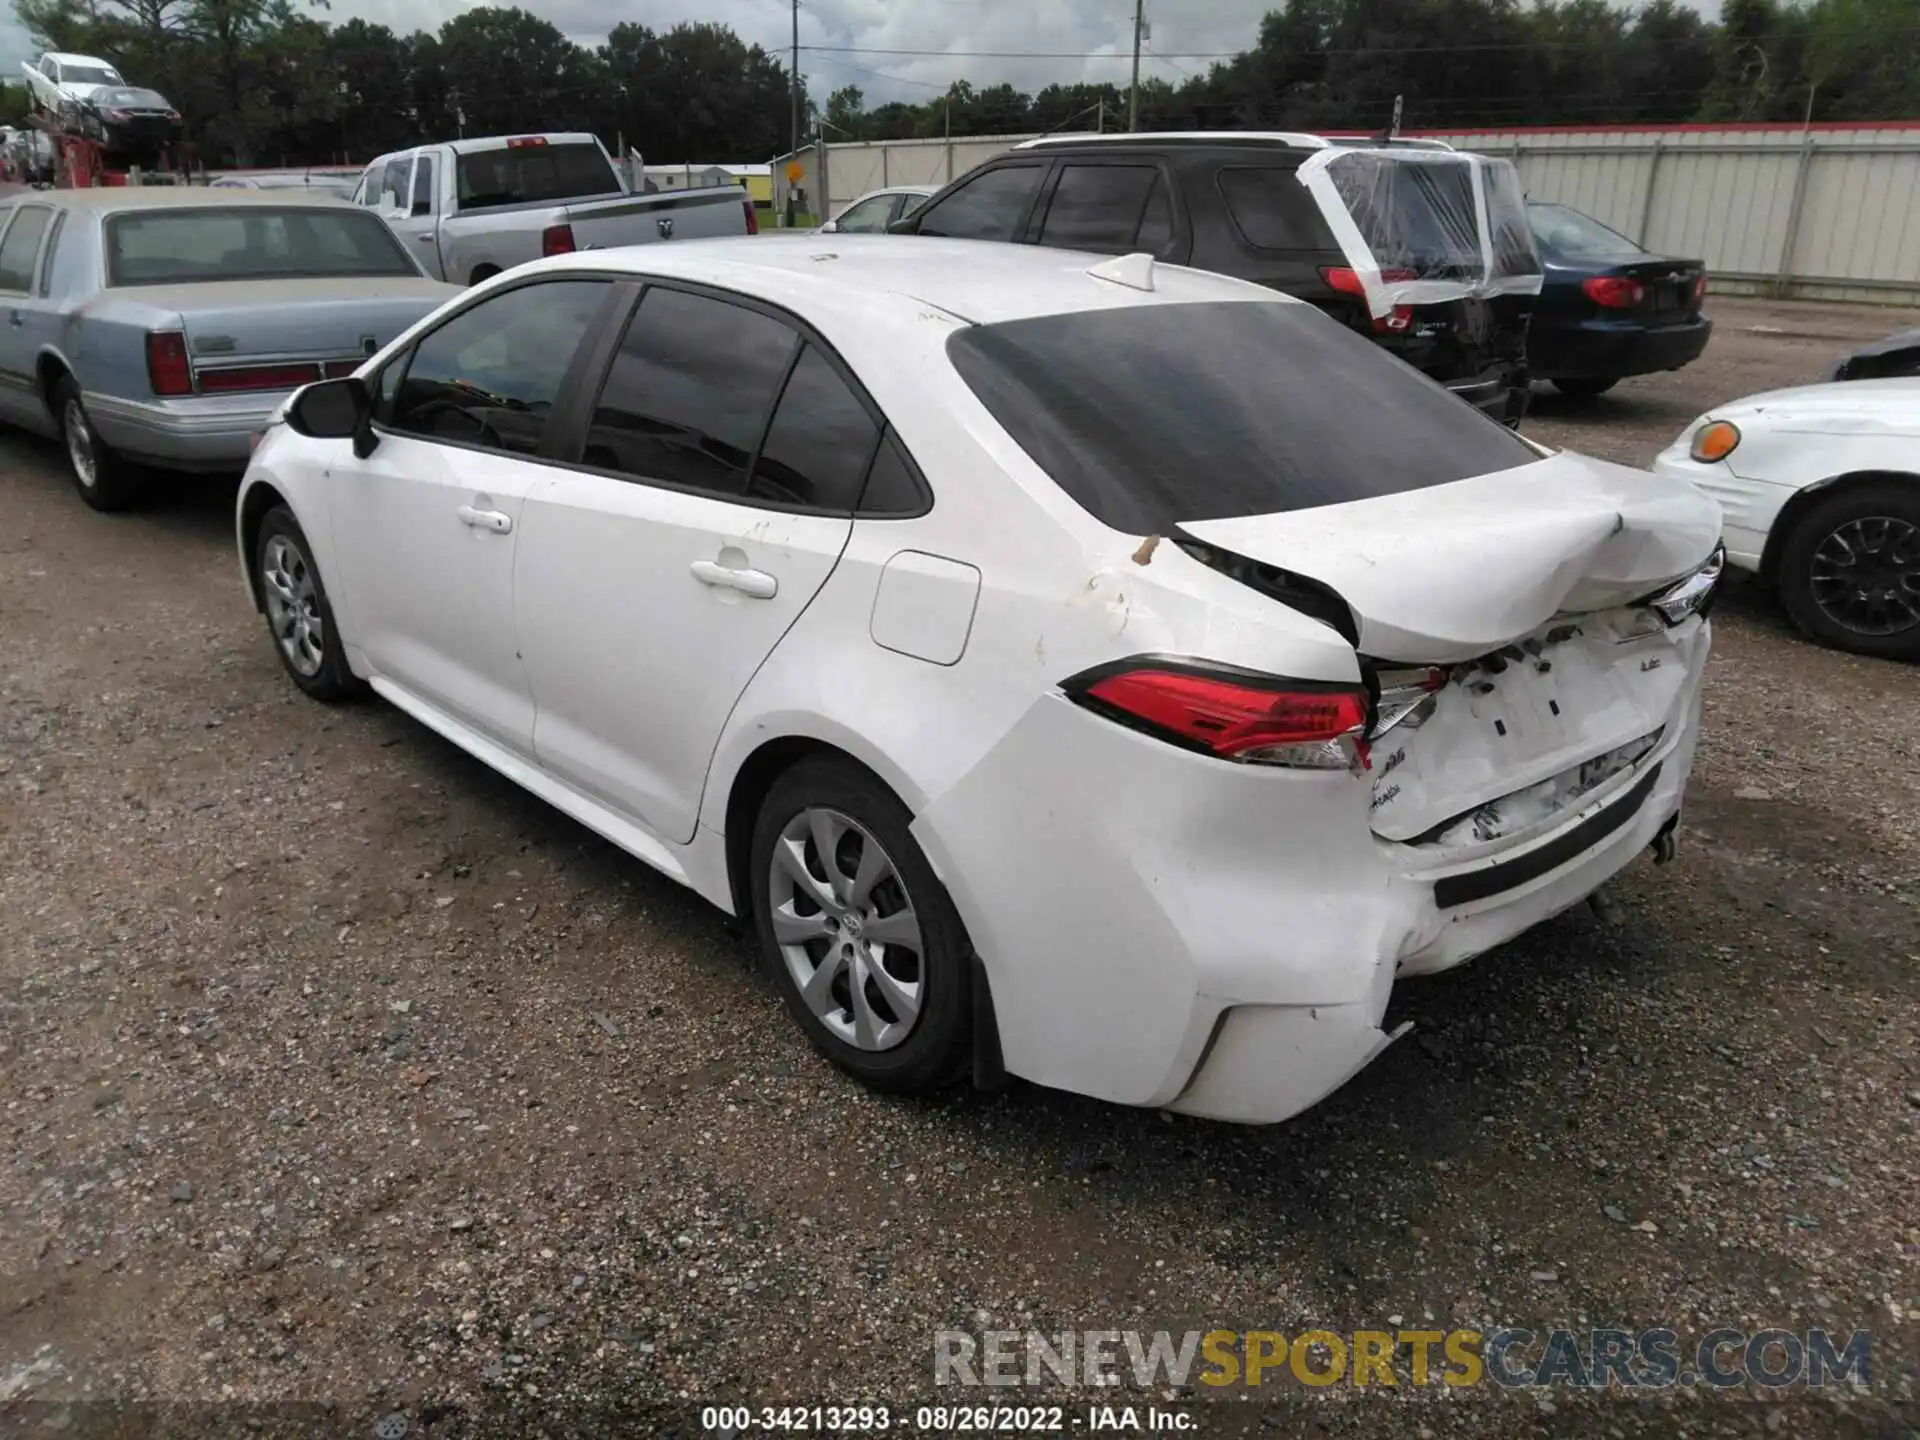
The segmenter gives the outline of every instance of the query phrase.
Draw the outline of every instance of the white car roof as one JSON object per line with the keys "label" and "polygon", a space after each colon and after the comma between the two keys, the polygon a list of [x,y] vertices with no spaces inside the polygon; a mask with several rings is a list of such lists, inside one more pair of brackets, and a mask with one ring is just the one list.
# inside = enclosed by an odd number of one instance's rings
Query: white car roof
{"label": "white car roof", "polygon": [[61,64],[74,63],[94,65],[117,72],[117,66],[98,57],[75,53],[50,51],[43,55],[43,59],[50,58]]}
{"label": "white car roof", "polygon": [[965,321],[984,324],[1129,305],[1231,301],[1297,304],[1305,303],[1254,284],[1203,271],[1162,264],[1151,265],[1152,291],[1091,274],[1093,267],[1114,267],[1114,257],[1035,246],[918,237],[811,234],[689,242],[574,253],[516,268],[521,277],[539,269],[599,269],[707,283],[785,306],[806,318],[816,311],[857,306],[869,320],[917,324],[930,306]]}

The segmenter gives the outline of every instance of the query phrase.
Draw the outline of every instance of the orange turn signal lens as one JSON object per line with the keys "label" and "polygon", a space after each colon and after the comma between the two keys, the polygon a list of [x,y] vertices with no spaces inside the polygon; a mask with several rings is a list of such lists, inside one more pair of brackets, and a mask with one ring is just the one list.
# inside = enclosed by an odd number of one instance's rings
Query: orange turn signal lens
{"label": "orange turn signal lens", "polygon": [[1690,451],[1691,456],[1696,462],[1711,463],[1720,461],[1733,452],[1740,442],[1740,432],[1732,423],[1725,421],[1713,421],[1701,428],[1694,436]]}

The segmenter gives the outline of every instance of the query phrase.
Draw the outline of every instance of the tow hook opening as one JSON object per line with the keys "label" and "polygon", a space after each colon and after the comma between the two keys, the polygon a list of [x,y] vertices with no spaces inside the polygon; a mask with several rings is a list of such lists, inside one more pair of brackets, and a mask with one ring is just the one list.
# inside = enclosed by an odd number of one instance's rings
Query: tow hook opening
{"label": "tow hook opening", "polygon": [[1680,816],[1676,813],[1665,824],[1652,840],[1649,847],[1656,865],[1666,865],[1674,859],[1676,852],[1676,834]]}

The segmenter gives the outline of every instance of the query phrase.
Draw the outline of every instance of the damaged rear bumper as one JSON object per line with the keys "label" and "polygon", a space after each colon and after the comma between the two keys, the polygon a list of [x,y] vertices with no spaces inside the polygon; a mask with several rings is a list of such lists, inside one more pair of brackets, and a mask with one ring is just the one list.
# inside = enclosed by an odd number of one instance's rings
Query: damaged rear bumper
{"label": "damaged rear bumper", "polygon": [[[1693,756],[1707,637],[1702,625],[1690,677],[1666,718],[1662,741],[1623,780],[1491,863],[1383,839],[1368,827],[1368,776],[1240,766],[1185,752],[1105,721],[1054,694],[1037,701],[994,750],[916,818],[913,831],[946,883],[986,969],[1006,1070],[1033,1081],[1113,1101],[1250,1124],[1283,1121],[1335,1091],[1392,1042],[1382,1023],[1396,979],[1451,968],[1585,899],[1668,830],[1679,810]],[[1442,881],[1475,873],[1468,899],[1443,890]]]}

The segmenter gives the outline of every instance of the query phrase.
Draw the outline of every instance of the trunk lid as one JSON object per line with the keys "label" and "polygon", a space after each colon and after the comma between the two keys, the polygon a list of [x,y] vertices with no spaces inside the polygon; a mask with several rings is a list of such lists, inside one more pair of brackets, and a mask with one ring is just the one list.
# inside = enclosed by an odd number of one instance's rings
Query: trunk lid
{"label": "trunk lid", "polygon": [[1343,602],[1379,701],[1373,735],[1370,822],[1377,835],[1420,852],[1427,866],[1525,846],[1577,810],[1628,792],[1662,756],[1697,678],[1703,634],[1671,631],[1635,602],[1694,571],[1713,554],[1721,530],[1718,506],[1691,486],[1582,457],[1561,455],[1530,465],[1424,489],[1305,511],[1187,524],[1182,530],[1205,545],[1284,573],[1264,576],[1260,589],[1311,614]]}
{"label": "trunk lid", "polygon": [[1604,610],[1629,603],[1691,572],[1709,557],[1721,531],[1718,504],[1689,485],[1585,457],[1563,454],[1516,468],[1435,486],[1306,510],[1185,524],[1182,531],[1207,545],[1316,583],[1336,594],[1352,612],[1360,653],[1381,661],[1435,665],[1475,659],[1531,634],[1562,613]]}
{"label": "trunk lid", "polygon": [[1700,306],[1695,294],[1697,282],[1705,270],[1704,263],[1696,260],[1678,260],[1660,258],[1622,264],[1616,267],[1618,273],[1633,279],[1642,285],[1645,296],[1633,312],[1653,320],[1671,322],[1689,318],[1698,313]]}
{"label": "trunk lid", "polygon": [[111,293],[118,300],[141,303],[180,315],[195,368],[212,367],[236,360],[263,358],[363,358],[457,293],[454,288],[423,279],[354,277],[333,279],[240,281],[115,288]]}

